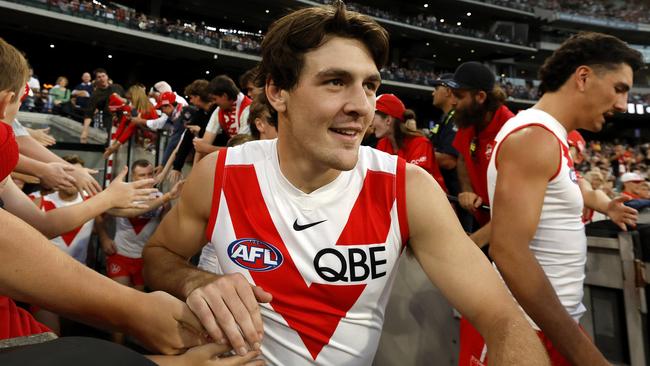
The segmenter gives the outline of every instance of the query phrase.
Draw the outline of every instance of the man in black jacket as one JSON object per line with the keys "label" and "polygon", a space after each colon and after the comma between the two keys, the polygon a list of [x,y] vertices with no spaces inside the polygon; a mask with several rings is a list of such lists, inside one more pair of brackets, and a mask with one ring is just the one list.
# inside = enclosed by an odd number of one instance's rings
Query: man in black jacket
{"label": "man in black jacket", "polygon": [[[116,93],[122,97],[124,97],[124,90],[121,85],[110,83],[106,70],[102,68],[99,68],[94,71],[95,79],[95,88],[91,96],[85,111],[83,123],[83,129],[80,138],[80,143],[87,143],[90,124],[93,118],[100,118],[103,127],[107,129],[110,134],[110,128],[112,121],[112,117],[108,107],[108,99],[112,93]],[[99,113],[99,117],[95,115]]]}

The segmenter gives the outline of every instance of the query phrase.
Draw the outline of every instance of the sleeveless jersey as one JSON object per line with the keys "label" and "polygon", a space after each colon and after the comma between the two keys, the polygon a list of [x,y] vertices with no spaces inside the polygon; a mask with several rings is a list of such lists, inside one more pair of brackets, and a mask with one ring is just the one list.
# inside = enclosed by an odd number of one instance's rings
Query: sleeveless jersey
{"label": "sleeveless jersey", "polygon": [[[87,251],[95,219],[91,219],[81,226],[50,240],[53,244],[80,262],[86,265],[87,255]],[[82,196],[78,194],[76,198],[72,201],[65,201],[60,198],[58,193],[55,192],[42,197],[41,206],[42,210],[46,211],[78,204],[83,202]]]}
{"label": "sleeveless jersey", "polygon": [[[123,256],[131,258],[141,258],[143,249],[146,243],[158,226],[160,222],[160,217],[164,209],[164,205],[145,213],[137,217],[133,218],[116,217],[116,232],[114,241],[117,248],[117,253]],[[155,196],[158,197],[162,196],[162,193],[156,191]]]}
{"label": "sleeveless jersey", "polygon": [[[567,311],[577,322],[586,310],[582,303],[585,268],[587,253],[587,242],[582,219],[583,200],[573,163],[569,153],[566,129],[550,115],[540,110],[532,108],[521,112],[506,123],[497,135],[495,142],[495,152],[490,161],[487,178],[490,203],[493,199],[498,172],[496,161],[501,142],[514,132],[529,126],[539,126],[551,132],[557,139],[560,146],[559,166],[556,173],[548,183],[537,230],[530,244],[530,248],[552,285],[560,301]],[[534,328],[540,328],[528,317]]]}
{"label": "sleeveless jersey", "polygon": [[360,147],[358,164],[352,170],[343,172],[332,182],[309,194],[296,189],[281,173],[277,155],[277,140],[251,142],[226,150],[221,150],[216,165],[212,208],[206,234],[214,249],[215,262],[223,273],[241,273],[250,283],[260,286],[273,295],[271,304],[261,304],[265,333],[261,352],[269,365],[368,365],[372,363],[381,333],[385,308],[395,276],[398,262],[408,236],[408,227],[406,219],[404,172],[406,162],[402,159],[365,146]]}

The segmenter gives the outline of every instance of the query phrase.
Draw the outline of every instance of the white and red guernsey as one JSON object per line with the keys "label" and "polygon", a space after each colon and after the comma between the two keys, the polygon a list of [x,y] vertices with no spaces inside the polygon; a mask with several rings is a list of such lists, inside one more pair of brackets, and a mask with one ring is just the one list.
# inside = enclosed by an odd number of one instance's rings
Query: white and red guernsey
{"label": "white and red guernsey", "polygon": [[[117,250],[117,254],[130,258],[141,258],[144,246],[156,229],[160,223],[162,214],[164,210],[164,206],[160,206],[133,218],[119,217],[115,217],[116,225],[115,242]],[[151,194],[156,198],[162,196],[161,191]]]}
{"label": "white and red guernsey", "polygon": [[[93,218],[79,227],[52,239],[51,242],[56,246],[80,262],[86,265],[88,245],[91,237],[94,222]],[[73,201],[63,201],[60,197],[57,191],[42,197],[41,205],[42,211],[47,211],[78,204],[83,202],[82,196],[79,193]]]}
{"label": "white and red guernsey", "polygon": [[216,261],[224,273],[242,273],[251,284],[259,285],[274,296],[271,304],[261,304],[265,333],[262,348],[263,357],[270,365],[368,365],[372,363],[381,333],[385,308],[394,279],[398,261],[408,237],[405,201],[405,161],[377,150],[361,146],[359,153],[359,161],[354,169],[342,173],[332,182],[309,194],[300,191],[287,181],[280,171],[275,140],[251,142],[220,152],[216,165],[212,208],[206,234],[215,248]]}

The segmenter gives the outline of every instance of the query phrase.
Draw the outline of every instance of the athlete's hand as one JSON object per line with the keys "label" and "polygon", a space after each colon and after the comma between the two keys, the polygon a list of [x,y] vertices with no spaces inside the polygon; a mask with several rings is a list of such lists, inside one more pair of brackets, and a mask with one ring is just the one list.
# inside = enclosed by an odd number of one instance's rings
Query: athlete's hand
{"label": "athlete's hand", "polygon": [[209,275],[205,284],[194,289],[185,300],[189,307],[199,319],[210,336],[219,344],[230,343],[240,356],[247,354],[249,350],[247,344],[252,346],[252,350],[260,350],[263,333],[263,324],[259,303],[269,303],[272,299],[272,295],[261,288],[250,284],[240,273],[217,276],[218,275]]}
{"label": "athlete's hand", "polygon": [[471,212],[475,212],[477,208],[481,207],[482,201],[480,196],[473,192],[461,192],[458,196],[459,203],[463,209]]}
{"label": "athlete's hand", "polygon": [[78,166],[73,166],[74,170],[70,174],[76,181],[75,185],[80,193],[84,194],[83,192],[91,196],[93,196],[101,192],[102,188],[92,175],[97,173],[98,171]]}
{"label": "athlete's hand", "polygon": [[149,293],[142,293],[134,307],[132,318],[126,320],[128,333],[140,340],[148,349],[165,354],[179,354],[190,348],[207,343],[208,340],[200,323],[186,304],[167,293],[160,291]]}
{"label": "athlete's hand", "polygon": [[153,185],[154,180],[153,178],[145,179],[129,183],[123,181],[129,169],[125,166],[120,173],[111,183],[104,192],[107,196],[111,204],[111,208],[149,208],[143,201],[148,201],[156,198],[151,194],[159,191],[154,188],[143,188],[145,187]]}
{"label": "athlete's hand", "polygon": [[627,231],[626,225],[629,225],[631,227],[635,227],[638,219],[638,211],[630,207],[625,206],[624,203],[630,199],[629,197],[622,196],[614,199],[610,201],[608,205],[606,214],[622,231]]}
{"label": "athlete's hand", "polygon": [[227,354],[232,348],[227,345],[220,345],[213,343],[195,347],[190,349],[184,354],[177,356],[154,356],[149,358],[161,366],[173,365],[180,366],[236,366],[240,365],[247,366],[261,366],[266,364],[263,360],[254,360],[261,354],[257,351],[252,351],[244,356],[231,356]]}
{"label": "athlete's hand", "polygon": [[75,187],[76,181],[74,177],[70,174],[74,171],[74,167],[71,164],[59,162],[53,162],[46,164],[44,169],[38,173],[38,177],[41,181],[42,185],[57,190]]}

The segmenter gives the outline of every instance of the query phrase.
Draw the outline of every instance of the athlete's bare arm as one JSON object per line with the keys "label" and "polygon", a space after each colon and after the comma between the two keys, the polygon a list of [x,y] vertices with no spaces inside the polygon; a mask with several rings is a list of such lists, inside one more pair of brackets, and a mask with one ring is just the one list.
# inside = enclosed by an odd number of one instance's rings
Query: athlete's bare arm
{"label": "athlete's bare arm", "polygon": [[560,146],[555,136],[541,127],[532,126],[514,133],[501,143],[497,162],[499,171],[493,205],[492,232],[490,243],[490,253],[512,293],[523,308],[564,356],[575,365],[604,365],[608,364],[602,355],[583,332],[562,305],[543,270],[528,247],[537,229],[548,182],[556,173],[560,157]]}
{"label": "athlete's bare arm", "polygon": [[202,329],[198,321],[182,302],[163,292],[145,293],[123,286],[88,268],[54,246],[41,234],[24,222],[4,210],[0,210],[0,263],[0,292],[14,299],[37,305],[62,315],[88,323],[123,331],[136,337],[144,343],[149,349],[167,354],[181,353],[186,349],[203,343],[204,339],[200,335]]}
{"label": "athlete's bare arm", "polygon": [[635,226],[638,219],[638,211],[630,207],[625,206],[624,202],[630,199],[624,196],[621,196],[611,200],[602,190],[594,190],[589,182],[584,179],[579,179],[578,182],[582,194],[585,207],[607,215],[618,226],[624,231],[628,231],[626,225]]}
{"label": "athlete's bare arm", "polygon": [[419,168],[408,164],[406,181],[408,218],[410,234],[410,246],[423,269],[430,279],[444,294],[449,300],[479,331],[486,341],[491,365],[548,365],[548,358],[542,345],[485,256],[468,237],[464,232],[444,194],[431,176]]}
{"label": "athlete's bare arm", "polygon": [[17,187],[13,181],[9,178],[4,189],[0,193],[0,197],[4,202],[6,210],[24,220],[49,238],[53,238],[80,226],[97,216],[114,207],[143,207],[144,203],[136,203],[149,200],[151,193],[156,189],[139,188],[147,184],[151,184],[151,180],[143,180],[136,182],[128,183],[122,182],[126,173],[126,168],[114,181],[108,188],[90,199],[78,204],[59,208],[45,212],[37,208],[25,194]]}
{"label": "athlete's bare arm", "polygon": [[207,242],[206,229],[210,213],[216,160],[218,153],[214,153],[201,160],[193,169],[185,184],[179,201],[164,218],[144,249],[143,256],[145,262],[144,274],[148,284],[154,288],[164,290],[184,300],[197,316],[209,334],[215,341],[223,343],[229,342],[240,355],[246,354],[248,350],[245,342],[257,349],[262,339],[263,329],[262,319],[258,302],[271,302],[271,295],[265,292],[261,288],[252,286],[241,274],[217,275],[203,271],[189,264],[190,257],[198,253]]}

